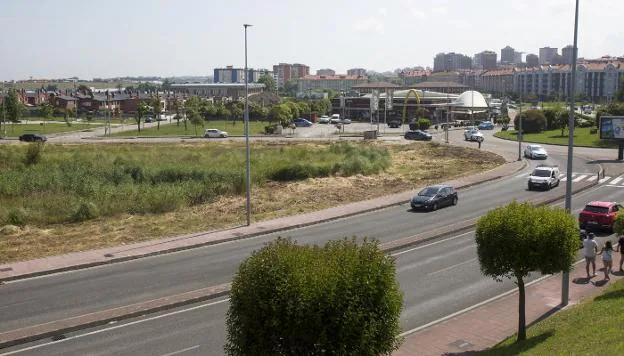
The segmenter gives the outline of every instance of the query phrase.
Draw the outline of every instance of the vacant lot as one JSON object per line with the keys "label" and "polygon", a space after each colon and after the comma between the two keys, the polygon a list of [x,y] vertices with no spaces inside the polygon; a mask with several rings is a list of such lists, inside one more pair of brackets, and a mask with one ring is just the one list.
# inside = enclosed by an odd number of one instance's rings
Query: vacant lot
{"label": "vacant lot", "polygon": [[100,123],[74,123],[70,126],[64,123],[29,124],[25,122],[20,124],[4,123],[2,125],[2,131],[0,131],[0,137],[6,131],[7,137],[18,137],[24,133],[37,133],[45,135],[55,133],[77,131],[92,130],[104,124]]}
{"label": "vacant lot", "polygon": [[[220,141],[189,144],[126,144],[76,145],[24,145],[5,147],[0,153],[0,225],[8,225],[0,235],[0,262],[4,262],[134,242],[174,235],[233,226],[243,223],[245,218],[244,143]],[[252,215],[255,221],[315,210],[417,188],[424,185],[488,169],[504,162],[500,157],[484,151],[422,143],[395,146],[381,143],[318,143],[257,143],[252,146]]]}
{"label": "vacant lot", "polygon": [[[154,127],[143,129],[139,132],[135,129],[116,133],[112,135],[115,136],[199,136],[203,137],[205,129],[219,129],[227,132],[231,136],[240,136],[244,134],[244,123],[241,121],[204,121],[202,125],[193,125],[187,121],[186,127],[181,119],[179,125],[176,120],[171,120],[170,124],[168,120],[161,122],[160,128]],[[249,129],[251,135],[261,134],[264,133],[264,127],[269,123],[263,122],[250,121]],[[134,121],[126,121],[130,126]]]}

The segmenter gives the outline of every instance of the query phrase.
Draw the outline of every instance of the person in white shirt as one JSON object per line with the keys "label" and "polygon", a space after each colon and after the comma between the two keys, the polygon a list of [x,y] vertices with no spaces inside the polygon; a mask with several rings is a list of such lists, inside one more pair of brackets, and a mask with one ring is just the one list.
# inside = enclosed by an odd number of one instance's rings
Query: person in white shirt
{"label": "person in white shirt", "polygon": [[610,278],[609,274],[611,273],[612,267],[612,255],[613,249],[611,241],[606,241],[605,245],[598,254],[602,255],[603,264],[604,266],[605,280],[610,280]]}
{"label": "person in white shirt", "polygon": [[[590,232],[587,237],[583,242],[583,252],[585,259],[586,265],[587,279],[597,276],[595,272],[596,268],[595,261],[598,250],[598,245],[594,239],[595,235]],[[593,274],[590,277],[589,268],[591,262]]]}

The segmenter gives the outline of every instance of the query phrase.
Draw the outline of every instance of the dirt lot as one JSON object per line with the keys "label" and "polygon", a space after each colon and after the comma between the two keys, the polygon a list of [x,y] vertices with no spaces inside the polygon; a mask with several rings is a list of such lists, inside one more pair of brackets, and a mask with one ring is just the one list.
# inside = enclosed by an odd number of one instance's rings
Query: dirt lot
{"label": "dirt lot", "polygon": [[[504,163],[501,157],[485,151],[421,142],[400,145],[380,142],[379,144],[387,145],[392,154],[392,165],[386,172],[372,176],[337,177],[314,179],[291,183],[269,183],[263,187],[252,189],[252,215],[254,222],[322,209],[390,194],[417,189],[426,185],[487,170]],[[224,197],[212,204],[207,204],[160,215],[125,215],[113,218],[104,218],[80,224],[68,224],[49,226],[43,228],[29,227],[21,228],[6,226],[0,229],[0,262],[8,262],[125,244],[178,235],[241,225],[245,220],[245,195]]]}

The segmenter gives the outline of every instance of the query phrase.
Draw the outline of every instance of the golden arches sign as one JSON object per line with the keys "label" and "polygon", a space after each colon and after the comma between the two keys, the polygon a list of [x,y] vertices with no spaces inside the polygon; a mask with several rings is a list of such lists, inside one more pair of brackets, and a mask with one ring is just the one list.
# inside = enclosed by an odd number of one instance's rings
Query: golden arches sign
{"label": "golden arches sign", "polygon": [[410,89],[407,93],[404,99],[403,106],[403,123],[406,123],[407,107],[407,103],[411,94],[413,94],[413,95],[416,99],[417,104],[420,105],[420,98],[418,94],[414,89]]}

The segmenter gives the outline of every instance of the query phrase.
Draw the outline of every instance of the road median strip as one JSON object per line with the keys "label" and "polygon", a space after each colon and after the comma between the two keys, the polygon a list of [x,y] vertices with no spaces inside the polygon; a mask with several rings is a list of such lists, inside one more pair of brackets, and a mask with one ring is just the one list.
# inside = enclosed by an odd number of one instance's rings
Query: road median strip
{"label": "road median strip", "polygon": [[[69,318],[6,332],[0,334],[0,349],[63,334],[81,329],[103,325],[112,321],[118,321],[152,313],[229,295],[231,283],[219,285],[152,300]],[[479,217],[465,220],[445,227],[384,243],[380,246],[382,250],[388,253],[423,243],[451,234],[474,228]],[[527,201],[536,205],[546,205],[565,198],[565,194],[556,195]],[[588,189],[597,185],[597,181],[579,186],[571,191],[573,195]]]}

